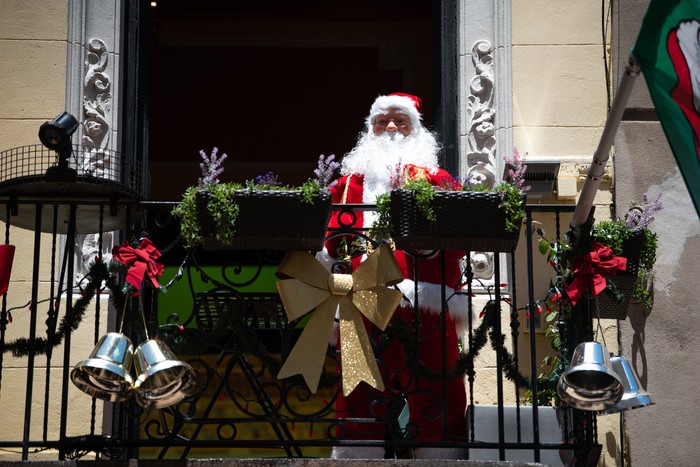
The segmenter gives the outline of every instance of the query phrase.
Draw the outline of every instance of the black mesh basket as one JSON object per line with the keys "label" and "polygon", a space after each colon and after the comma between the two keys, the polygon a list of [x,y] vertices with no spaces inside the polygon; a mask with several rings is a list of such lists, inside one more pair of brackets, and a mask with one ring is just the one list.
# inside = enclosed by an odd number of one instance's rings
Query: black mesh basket
{"label": "black mesh basket", "polygon": [[323,246],[331,211],[331,195],[324,191],[311,203],[304,202],[300,191],[288,190],[256,190],[244,189],[234,191],[230,201],[239,205],[239,212],[235,224],[235,235],[230,245],[225,245],[219,241],[214,222],[206,207],[209,195],[206,191],[197,192],[197,205],[200,218],[203,238],[203,249],[208,250],[244,250],[257,249],[280,250],[298,250],[319,251]]}
{"label": "black mesh basket", "polygon": [[501,206],[501,194],[494,192],[436,191],[433,201],[433,208],[436,218],[434,222],[425,219],[417,209],[414,190],[392,190],[391,195],[391,214],[393,226],[393,238],[398,248],[405,249],[430,249],[505,252],[510,253],[515,250],[520,236],[520,227],[514,232],[506,230],[506,215]]}
{"label": "black mesh basket", "polygon": [[637,276],[640,265],[640,261],[644,238],[643,232],[633,232],[629,238],[624,242],[621,256],[627,258],[627,265],[625,271],[620,271],[617,275],[606,277],[606,281],[611,282],[621,293],[621,300],[617,300],[614,294],[607,288],[598,295],[597,311],[594,309],[594,318],[599,317],[603,319],[617,319],[622,320],[626,319],[628,309],[637,281]]}
{"label": "black mesh basket", "polygon": [[[144,212],[135,204],[147,196],[147,178],[140,160],[133,156],[108,149],[79,145],[72,145],[68,154],[61,156],[57,152],[42,145],[28,145],[0,152],[0,196],[18,200],[18,208],[9,221],[15,227],[46,232],[67,233],[71,225],[70,204],[77,203],[79,207],[74,226],[77,233],[86,234],[125,228],[127,223],[140,217]],[[41,210],[41,227],[36,225],[37,202],[50,201],[55,208]]]}
{"label": "black mesh basket", "polygon": [[63,168],[59,156],[55,151],[40,145],[30,145],[7,150],[0,153],[0,193],[16,196],[46,196],[70,198],[91,197],[115,198],[134,200],[143,199],[146,194],[145,178],[141,162],[134,157],[104,148],[97,148],[74,144]]}

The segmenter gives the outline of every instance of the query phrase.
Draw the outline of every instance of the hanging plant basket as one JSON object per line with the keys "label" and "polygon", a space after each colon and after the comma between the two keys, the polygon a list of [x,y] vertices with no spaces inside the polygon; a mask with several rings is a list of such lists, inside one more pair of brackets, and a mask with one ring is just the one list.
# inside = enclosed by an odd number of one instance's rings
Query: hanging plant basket
{"label": "hanging plant basket", "polygon": [[515,250],[520,234],[520,225],[513,232],[507,229],[507,215],[501,207],[502,199],[501,194],[496,192],[444,191],[436,191],[433,200],[433,208],[435,215],[435,221],[426,220],[417,208],[414,190],[400,189],[391,191],[391,215],[393,227],[392,237],[399,249],[430,249],[505,252],[511,253]]}
{"label": "hanging plant basket", "polygon": [[[598,295],[597,312],[594,308],[594,318],[599,317],[605,319],[617,319],[622,320],[626,319],[628,308],[636,286],[640,262],[644,239],[644,234],[641,231],[637,232],[633,232],[623,245],[623,252],[621,256],[627,258],[627,265],[625,271],[621,271],[615,276],[605,278],[609,282],[614,283]],[[619,289],[619,294],[615,295],[611,289]]]}
{"label": "hanging plant basket", "polygon": [[201,224],[203,249],[211,251],[220,250],[242,250],[257,249],[280,250],[300,250],[317,251],[322,248],[326,233],[331,211],[331,195],[327,192],[322,192],[310,203],[303,201],[301,190],[259,190],[243,189],[232,191],[230,202],[238,205],[239,209],[235,222],[230,226],[235,232],[230,244],[221,243],[214,220],[208,210],[209,194],[205,191],[198,191],[197,196],[197,208]]}

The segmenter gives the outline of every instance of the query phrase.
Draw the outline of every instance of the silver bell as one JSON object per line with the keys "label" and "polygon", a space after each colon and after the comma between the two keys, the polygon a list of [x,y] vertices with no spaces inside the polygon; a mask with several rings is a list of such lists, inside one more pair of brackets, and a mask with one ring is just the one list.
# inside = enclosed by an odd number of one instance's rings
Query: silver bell
{"label": "silver bell", "polygon": [[176,404],[185,398],[193,387],[196,381],[196,373],[190,365],[183,361],[179,361],[167,345],[161,341],[152,339],[139,345],[134,354],[135,369],[138,376],[134,384],[134,389],[137,403],[144,408],[154,407],[158,409],[167,407]]}
{"label": "silver bell", "polygon": [[620,400],[623,394],[623,389],[620,377],[612,368],[609,351],[603,345],[597,342],[584,342],[577,346],[573,354],[570,367],[564,372],[560,378],[557,391],[563,402],[570,406],[581,410],[596,411],[604,410],[613,406]]}
{"label": "silver bell", "polygon": [[576,409],[590,411],[599,411],[607,409],[619,401],[622,391],[617,392],[613,390],[589,391],[585,391],[569,386],[564,380],[560,378],[557,388],[557,392],[562,401],[567,405]]}
{"label": "silver bell", "polygon": [[642,388],[636,373],[628,361],[625,357],[618,356],[610,358],[613,370],[620,376],[624,392],[621,400],[612,407],[602,411],[602,415],[612,414],[632,409],[639,408],[654,404],[649,394]]}
{"label": "silver bell", "polygon": [[113,332],[105,335],[101,338],[87,360],[79,361],[71,372],[71,380],[79,389],[93,397],[112,402],[119,402],[128,399],[131,395],[134,382],[129,372],[133,355],[133,346],[129,338],[120,333]]}

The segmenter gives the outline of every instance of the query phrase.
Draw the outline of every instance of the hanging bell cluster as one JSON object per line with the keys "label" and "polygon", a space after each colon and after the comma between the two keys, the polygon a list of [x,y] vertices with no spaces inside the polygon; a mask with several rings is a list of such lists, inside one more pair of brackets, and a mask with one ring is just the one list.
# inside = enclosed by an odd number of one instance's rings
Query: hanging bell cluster
{"label": "hanging bell cluster", "polygon": [[[79,361],[71,372],[71,380],[82,391],[93,397],[112,402],[122,402],[134,396],[137,403],[144,408],[164,408],[178,403],[188,395],[196,383],[196,374],[192,367],[185,362],[179,361],[166,344],[161,341],[151,339],[138,346],[135,351],[129,338],[120,333],[111,332],[102,337],[87,360]],[[138,376],[134,379],[130,373],[133,360],[135,372]]]}
{"label": "hanging bell cluster", "polygon": [[564,403],[574,408],[589,411],[596,411],[602,414],[610,414],[653,404],[650,396],[640,388],[639,381],[636,374],[625,357],[611,357],[605,346],[597,342],[583,342],[576,347],[573,354],[570,367],[560,377],[557,389],[558,394]]}

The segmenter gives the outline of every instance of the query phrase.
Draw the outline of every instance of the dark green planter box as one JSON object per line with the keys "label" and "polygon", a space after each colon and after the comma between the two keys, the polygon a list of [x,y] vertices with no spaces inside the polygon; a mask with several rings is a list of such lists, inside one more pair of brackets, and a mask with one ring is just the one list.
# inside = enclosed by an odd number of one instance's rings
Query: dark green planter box
{"label": "dark green planter box", "polygon": [[231,245],[224,245],[218,240],[215,224],[207,209],[208,194],[204,191],[197,193],[197,206],[200,218],[204,249],[212,251],[217,250],[247,250],[256,249],[279,250],[298,250],[317,251],[322,249],[326,234],[331,210],[331,197],[329,193],[322,193],[312,204],[304,202],[300,191],[290,190],[236,190],[230,201],[239,205],[239,213],[234,227],[236,233]]}
{"label": "dark green planter box", "polygon": [[391,195],[391,214],[393,226],[393,238],[398,248],[409,250],[411,249],[488,251],[512,253],[516,249],[520,234],[520,229],[512,232],[506,230],[506,215],[500,207],[501,195],[495,192],[436,191],[433,201],[433,208],[436,215],[436,221],[432,222],[425,219],[417,209],[414,190],[392,190]]}

